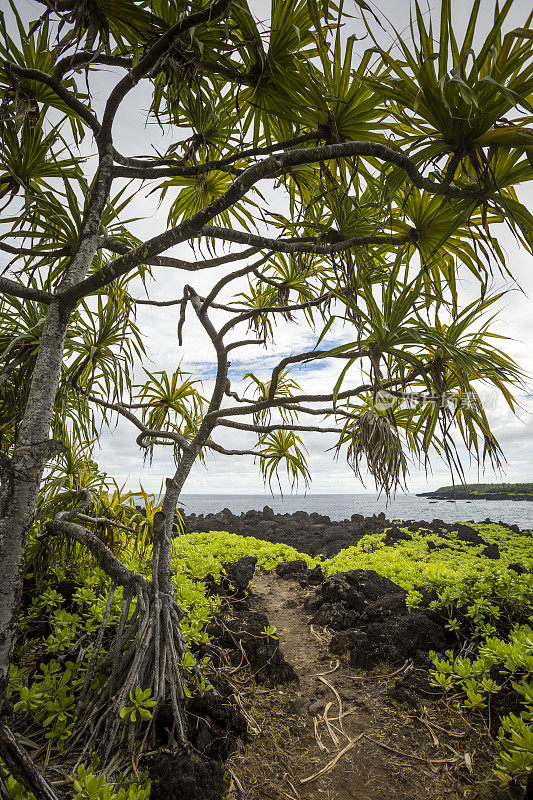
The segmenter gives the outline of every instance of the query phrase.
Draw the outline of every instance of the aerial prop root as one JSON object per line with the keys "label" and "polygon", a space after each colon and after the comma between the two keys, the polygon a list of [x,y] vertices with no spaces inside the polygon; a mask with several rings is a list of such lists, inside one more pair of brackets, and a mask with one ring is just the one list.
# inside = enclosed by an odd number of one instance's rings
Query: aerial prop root
{"label": "aerial prop root", "polygon": [[[183,613],[173,597],[159,590],[161,537],[154,538],[152,564],[152,581],[129,569],[93,534],[83,526],[70,520],[56,519],[48,524],[48,533],[67,534],[86,546],[112,582],[106,607],[76,708],[77,725],[69,744],[82,744],[82,750],[77,765],[93,751],[95,742],[100,768],[110,775],[110,758],[119,746],[139,758],[149,741],[155,746],[154,722],[162,703],[169,701],[172,711],[173,726],[169,734],[171,747],[191,752],[193,748],[188,739],[184,715],[187,681],[193,682],[192,690],[206,681],[196,662],[185,671],[182,666],[182,657],[190,651],[181,628]],[[124,724],[119,712],[131,703],[129,697],[138,688],[151,690],[151,698],[156,702],[149,720],[136,719]],[[102,646],[117,585],[124,587],[118,623],[104,652]],[[103,676],[103,682],[95,688],[94,683]]]}

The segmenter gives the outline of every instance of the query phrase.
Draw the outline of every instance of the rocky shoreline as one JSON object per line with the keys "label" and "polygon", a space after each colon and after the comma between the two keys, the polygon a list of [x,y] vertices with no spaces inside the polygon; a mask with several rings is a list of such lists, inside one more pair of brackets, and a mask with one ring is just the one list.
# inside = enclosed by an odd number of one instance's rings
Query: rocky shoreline
{"label": "rocky shoreline", "polygon": [[[386,543],[390,544],[408,538],[404,529],[416,530],[421,528],[444,532],[455,531],[470,541],[477,537],[481,540],[470,526],[460,523],[446,523],[438,518],[431,521],[409,521],[395,522],[387,520],[384,513],[366,517],[357,513],[342,521],[331,520],[329,516],[301,511],[290,514],[275,514],[272,508],[265,506],[262,511],[252,510],[236,515],[227,508],[215,514],[191,514],[183,517],[186,532],[224,531],[246,536],[253,536],[261,540],[290,545],[299,551],[314,556],[321,555],[327,558],[335,556],[339,551],[356,544],[363,536],[382,533],[387,530]],[[498,524],[508,528],[516,533],[521,533],[519,526],[500,522]],[[487,518],[486,523],[495,522]],[[531,535],[525,530],[523,535]]]}
{"label": "rocky shoreline", "polygon": [[452,502],[456,500],[478,500],[476,499],[507,501],[505,500],[516,501],[533,501],[533,495],[529,494],[521,494],[509,492],[491,493],[472,493],[459,490],[453,493],[440,492],[438,490],[433,492],[419,493],[415,496]]}

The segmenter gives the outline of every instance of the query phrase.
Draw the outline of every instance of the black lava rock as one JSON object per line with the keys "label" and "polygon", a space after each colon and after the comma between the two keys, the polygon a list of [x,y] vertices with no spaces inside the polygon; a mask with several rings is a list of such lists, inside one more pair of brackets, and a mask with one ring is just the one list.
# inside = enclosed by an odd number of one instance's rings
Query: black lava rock
{"label": "black lava rock", "polygon": [[342,602],[347,609],[363,614],[369,605],[380,597],[392,594],[400,594],[405,598],[405,592],[397,585],[388,579],[379,575],[375,571],[365,570],[350,570],[330,577],[325,580],[318,591],[318,595],[324,603],[335,603]]}
{"label": "black lava rock", "polygon": [[216,620],[208,626],[207,631],[216,644],[233,652],[237,666],[242,660],[241,645],[244,651],[252,672],[257,682],[269,685],[283,684],[298,680],[297,674],[291,664],[286,660],[280,647],[278,637],[265,634],[265,630],[269,625],[269,621],[266,615],[242,605],[236,611],[236,616],[230,619]]}
{"label": "black lava rock", "polygon": [[491,732],[493,736],[497,735],[501,722],[501,718],[510,714],[520,715],[521,711],[523,710],[521,698],[513,688],[504,686],[499,692],[494,693],[491,697]]}
{"label": "black lava rock", "polygon": [[413,611],[398,617],[393,617],[366,625],[363,629],[355,629],[339,632],[334,635],[329,646],[330,651],[338,655],[349,654],[350,665],[368,670],[384,662],[388,662],[391,666],[399,664],[409,658],[421,658],[430,650],[443,651],[448,647],[449,635],[445,628],[427,617],[427,613],[420,611]]}
{"label": "black lava rock", "polygon": [[175,755],[167,752],[160,752],[144,756],[141,760],[142,769],[147,769],[152,782],[150,800],[208,800],[222,800],[225,793],[224,766],[211,758],[192,757],[184,753]]}
{"label": "black lava rock", "polygon": [[306,586],[316,586],[320,584],[324,581],[325,577],[321,568],[320,565],[316,565],[313,569],[307,569],[302,575],[300,579],[300,584],[305,587]]}
{"label": "black lava rock", "polygon": [[515,563],[509,563],[508,568],[520,575],[522,574],[526,574],[529,572],[528,571],[522,564],[513,562]]}
{"label": "black lava rock", "polygon": [[360,618],[360,625],[368,625],[377,622],[383,622],[389,619],[405,616],[408,611],[405,602],[405,592],[401,591],[396,591],[394,593],[382,596],[368,605],[365,611]]}
{"label": "black lava rock", "polygon": [[[315,513],[297,512],[293,514],[275,514],[272,508],[265,506],[262,511],[250,510],[235,516],[227,508],[216,514],[197,515],[193,514],[184,517],[185,531],[208,532],[212,530],[223,530],[272,542],[291,545],[301,552],[328,557],[336,555],[339,551],[355,544],[365,535],[385,533],[385,543],[389,545],[409,540],[414,532],[422,530],[439,535],[445,540],[449,539],[472,545],[487,545],[481,535],[469,525],[462,523],[446,523],[438,518],[431,521],[404,521],[400,524],[387,521],[383,513],[367,517],[354,513],[349,520],[331,520],[328,516]],[[501,524],[513,532],[529,535],[526,531],[521,532],[517,526]],[[428,543],[431,549],[444,547],[446,543]],[[175,533],[180,532],[176,524]]]}
{"label": "black lava rock", "polygon": [[230,703],[226,700],[210,693],[194,696],[186,705],[188,734],[189,739],[196,749],[203,754],[220,761],[225,761],[235,750],[238,737],[245,739],[247,732],[247,723],[242,714]]}
{"label": "black lava rock", "polygon": [[326,604],[321,605],[321,606],[312,619],[313,624],[330,628],[337,631],[351,628],[355,625],[359,615],[354,611],[345,608],[344,604],[340,603]]}
{"label": "black lava rock", "polygon": [[276,573],[279,577],[288,578],[298,577],[307,570],[307,563],[303,560],[293,560],[279,563],[276,567]]}
{"label": "black lava rock", "polygon": [[442,692],[431,686],[430,681],[429,674],[426,669],[416,669],[416,668],[395,679],[393,686],[388,692],[388,696],[400,703],[412,706],[442,697]]}
{"label": "black lava rock", "polygon": [[495,544],[488,544],[481,553],[487,558],[492,559],[500,559],[500,554],[498,546]]}
{"label": "black lava rock", "polygon": [[235,562],[226,563],[222,565],[226,575],[222,577],[220,583],[225,592],[231,592],[232,586],[236,597],[240,598],[244,597],[254,574],[257,562],[257,558],[250,556],[246,556]]}

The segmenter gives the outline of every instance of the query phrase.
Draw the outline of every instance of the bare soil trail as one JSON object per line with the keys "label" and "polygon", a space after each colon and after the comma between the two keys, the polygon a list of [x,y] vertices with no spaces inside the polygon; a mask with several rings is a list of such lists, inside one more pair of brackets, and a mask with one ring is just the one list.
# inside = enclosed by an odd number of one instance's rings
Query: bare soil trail
{"label": "bare soil trail", "polygon": [[470,759],[474,759],[472,741],[462,720],[424,700],[401,705],[390,694],[412,669],[412,665],[384,664],[372,673],[360,674],[327,651],[329,636],[325,629],[315,630],[303,605],[307,592],[296,581],[283,579],[274,574],[256,573],[252,581],[249,599],[252,607],[268,616],[270,625],[275,626],[281,649],[297,673],[299,682],[268,689],[259,687],[253,696],[252,714],[260,731],[250,742],[243,745],[227,765],[238,779],[228,794],[229,798],[280,800],[454,800],[467,797],[498,797],[494,794],[477,794],[476,779],[469,771]]}

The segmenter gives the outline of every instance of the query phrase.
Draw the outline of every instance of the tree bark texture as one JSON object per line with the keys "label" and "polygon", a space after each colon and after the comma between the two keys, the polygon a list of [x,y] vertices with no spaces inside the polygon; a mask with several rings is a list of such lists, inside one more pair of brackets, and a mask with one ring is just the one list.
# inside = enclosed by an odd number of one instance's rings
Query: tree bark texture
{"label": "tree bark texture", "polygon": [[58,444],[49,439],[53,408],[60,380],[65,338],[74,304],[64,301],[61,295],[86,276],[98,248],[98,231],[111,186],[113,161],[112,148],[108,146],[100,149],[100,162],[89,201],[77,251],[67,268],[56,297],[50,304],[39,346],[22,424],[9,464],[3,469],[0,493],[0,717],[7,709],[6,690],[17,628],[27,548],[42,476],[46,463],[57,450]]}

